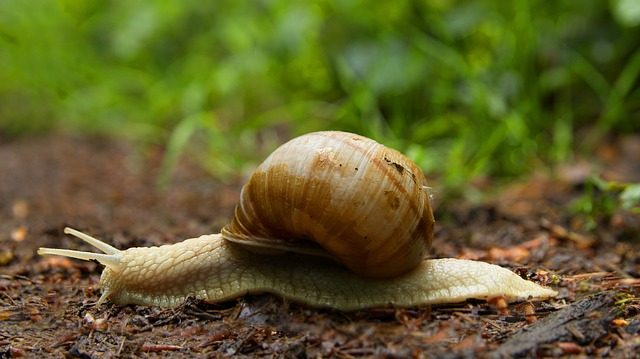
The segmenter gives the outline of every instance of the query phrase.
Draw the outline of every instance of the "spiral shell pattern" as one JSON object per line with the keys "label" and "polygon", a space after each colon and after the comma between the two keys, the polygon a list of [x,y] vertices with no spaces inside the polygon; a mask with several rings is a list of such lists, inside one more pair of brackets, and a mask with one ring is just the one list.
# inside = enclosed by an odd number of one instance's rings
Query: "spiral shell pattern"
{"label": "spiral shell pattern", "polygon": [[280,248],[284,251],[311,253],[325,253],[359,275],[375,278],[390,278],[407,272],[416,267],[424,258],[433,239],[434,219],[425,177],[418,167],[401,153],[362,136],[338,131],[327,131],[307,134],[293,139],[277,149],[258,167],[242,190],[232,223],[223,228],[222,234],[225,239],[255,247],[255,251],[271,252],[273,248]]}

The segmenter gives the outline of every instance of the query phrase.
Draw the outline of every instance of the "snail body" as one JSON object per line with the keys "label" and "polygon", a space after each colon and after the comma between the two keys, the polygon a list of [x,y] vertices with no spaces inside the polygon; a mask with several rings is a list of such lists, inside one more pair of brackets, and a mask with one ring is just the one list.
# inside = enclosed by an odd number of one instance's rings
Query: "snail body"
{"label": "snail body", "polygon": [[315,307],[330,307],[342,310],[353,310],[392,304],[399,307],[460,302],[472,298],[483,299],[503,295],[507,300],[546,299],[557,295],[555,291],[522,279],[508,269],[482,262],[452,259],[424,259],[433,238],[433,216],[423,174],[413,163],[401,154],[364,137],[348,133],[331,131],[301,136],[280,147],[259,166],[243,189],[234,218],[219,234],[206,235],[170,245],[120,250],[76,230],[65,228],[65,232],[83,239],[105,253],[40,248],[38,254],[53,254],[88,260],[96,260],[106,266],[99,281],[103,292],[98,304],[108,299],[117,304],[176,305],[190,295],[212,302],[226,301],[250,293],[268,292]]}

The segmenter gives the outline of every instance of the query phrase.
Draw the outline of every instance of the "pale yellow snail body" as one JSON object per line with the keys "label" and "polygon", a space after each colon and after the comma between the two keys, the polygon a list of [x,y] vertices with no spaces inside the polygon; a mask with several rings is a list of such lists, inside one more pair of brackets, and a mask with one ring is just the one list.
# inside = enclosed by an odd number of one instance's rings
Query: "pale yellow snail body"
{"label": "pale yellow snail body", "polygon": [[451,259],[423,259],[433,237],[433,216],[425,180],[421,171],[403,155],[362,136],[343,132],[329,131],[308,134],[291,140],[273,153],[259,166],[243,189],[234,219],[218,234],[207,235],[160,247],[134,248],[122,251],[72,229],[65,231],[83,239],[101,250],[104,254],[57,249],[40,248],[38,254],[53,254],[98,261],[106,266],[100,281],[103,292],[99,304],[108,298],[117,304],[143,304],[170,306],[180,303],[189,295],[213,302],[228,300],[250,293],[268,292],[312,306],[349,310],[388,305],[406,307],[427,304],[453,303],[473,298],[482,299],[503,295],[507,300],[546,299],[557,295],[555,291],[522,279],[507,269],[481,262]]}

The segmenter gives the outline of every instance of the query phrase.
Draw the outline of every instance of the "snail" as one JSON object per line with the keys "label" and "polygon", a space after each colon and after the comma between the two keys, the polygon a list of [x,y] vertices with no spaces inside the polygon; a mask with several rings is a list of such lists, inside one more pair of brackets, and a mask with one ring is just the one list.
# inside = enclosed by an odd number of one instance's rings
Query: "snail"
{"label": "snail", "polygon": [[426,180],[420,169],[401,153],[362,136],[338,131],[308,133],[293,139],[278,148],[257,168],[243,188],[233,219],[219,234],[206,235],[159,247],[142,247],[120,250],[74,229],[65,228],[64,232],[76,236],[104,253],[95,253],[62,249],[40,248],[37,253],[65,256],[85,260],[95,260],[106,266],[99,281],[103,292],[97,304],[105,302],[107,298],[117,305],[133,304],[171,306],[181,303],[190,295],[211,302],[231,300],[247,293],[269,292],[313,307],[328,307],[346,311],[390,305],[400,307],[461,302],[471,298],[486,299],[502,295],[508,301],[548,299],[558,294],[553,290],[523,279],[507,269],[483,262],[457,259],[425,259],[434,235],[434,219]]}

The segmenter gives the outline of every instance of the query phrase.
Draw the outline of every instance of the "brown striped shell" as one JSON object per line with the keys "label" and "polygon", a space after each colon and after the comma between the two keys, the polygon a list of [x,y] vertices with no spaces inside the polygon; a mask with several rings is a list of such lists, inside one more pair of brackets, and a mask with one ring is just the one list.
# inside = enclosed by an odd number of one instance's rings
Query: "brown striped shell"
{"label": "brown striped shell", "polygon": [[222,229],[222,236],[228,240],[253,246],[256,251],[273,252],[269,249],[330,256],[357,274],[377,278],[390,278],[404,273],[415,267],[424,258],[433,238],[434,220],[425,178],[419,168],[402,154],[365,137],[345,132],[329,131],[307,134],[293,139],[275,150],[256,170],[243,188],[232,222]]}

